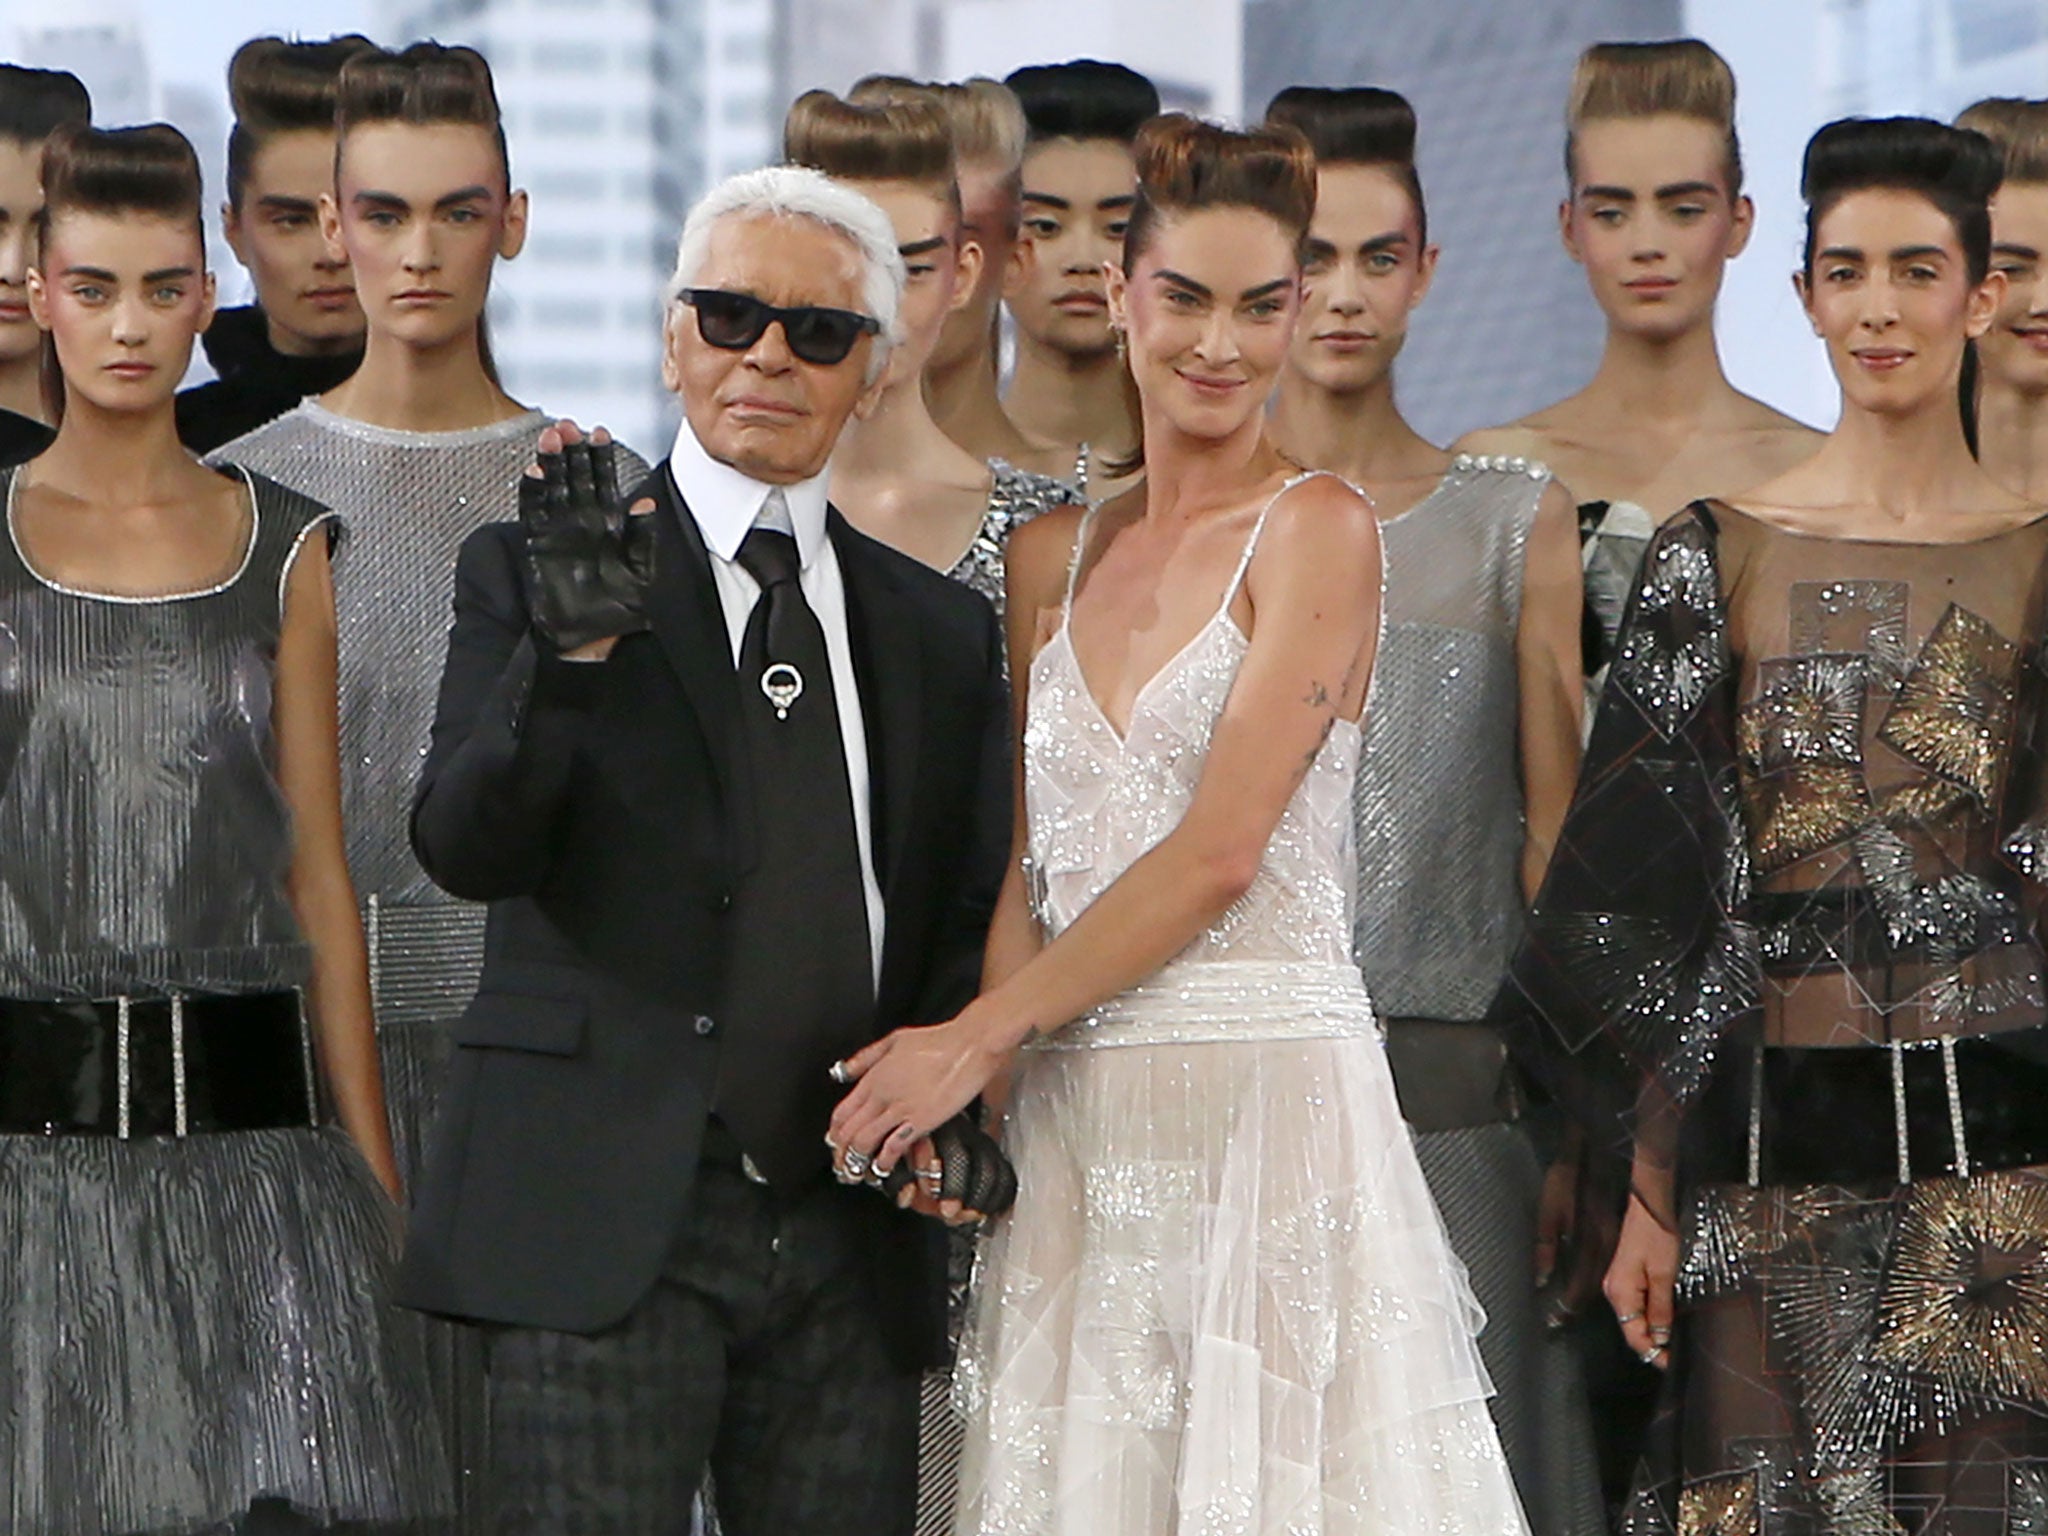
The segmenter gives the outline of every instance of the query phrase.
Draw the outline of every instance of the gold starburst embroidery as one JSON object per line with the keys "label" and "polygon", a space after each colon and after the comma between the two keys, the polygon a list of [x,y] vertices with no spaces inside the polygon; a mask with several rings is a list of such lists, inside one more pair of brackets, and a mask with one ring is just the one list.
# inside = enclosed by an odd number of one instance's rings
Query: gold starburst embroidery
{"label": "gold starburst embroidery", "polygon": [[1752,857],[1758,872],[1767,874],[1844,842],[1869,820],[1870,809],[1862,773],[1856,768],[1812,764],[1746,781],[1744,791],[1752,837]]}
{"label": "gold starburst embroidery", "polygon": [[1746,1472],[1700,1480],[1684,1488],[1680,1496],[1678,1526],[1679,1536],[1759,1536],[1760,1512],[1754,1472]]}
{"label": "gold starburst embroidery", "polygon": [[1894,699],[1879,730],[1880,738],[1914,763],[1969,790],[1987,805],[1995,796],[2005,744],[2012,728],[2019,650],[1980,617],[1952,604],[1931,632]]}
{"label": "gold starburst embroidery", "polygon": [[1738,722],[1738,743],[1742,757],[1753,774],[1768,774],[1811,763],[1853,768],[1861,763],[1866,666],[1862,657],[1829,655],[1770,659],[1759,664],[1757,694],[1741,709]]}
{"label": "gold starburst embroidery", "polygon": [[2025,1175],[1990,1173],[1967,1179],[1939,1179],[1916,1184],[1907,1195],[1890,1269],[1881,1290],[1874,1358],[1944,1385],[1957,1395],[2048,1405],[2048,1183]]}
{"label": "gold starburst embroidery", "polygon": [[1905,1527],[1888,1505],[1884,1474],[1877,1468],[1864,1468],[1817,1480],[1814,1486],[1815,1500],[1822,1515],[1821,1536],[1906,1536]]}

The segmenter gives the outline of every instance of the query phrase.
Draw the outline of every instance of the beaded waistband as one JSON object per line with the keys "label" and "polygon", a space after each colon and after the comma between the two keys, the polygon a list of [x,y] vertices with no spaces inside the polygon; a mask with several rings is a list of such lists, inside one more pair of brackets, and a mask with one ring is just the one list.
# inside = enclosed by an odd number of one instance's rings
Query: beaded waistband
{"label": "beaded waistband", "polygon": [[1336,1038],[1379,1038],[1379,1026],[1359,972],[1349,964],[1221,960],[1174,962],[1151,978],[1026,1047],[1043,1051],[1195,1044],[1250,1044]]}

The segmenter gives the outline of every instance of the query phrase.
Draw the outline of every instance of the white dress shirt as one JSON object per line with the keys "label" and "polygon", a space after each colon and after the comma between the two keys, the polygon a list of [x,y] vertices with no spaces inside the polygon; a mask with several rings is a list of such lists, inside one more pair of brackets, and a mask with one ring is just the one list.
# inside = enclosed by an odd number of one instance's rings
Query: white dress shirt
{"label": "white dress shirt", "polygon": [[[875,868],[867,739],[848,632],[844,582],[836,551],[826,533],[827,473],[781,488],[754,480],[709,456],[685,419],[668,461],[673,480],[707,547],[736,666],[748,622],[762,588],[736,560],[742,541],[757,523],[793,534],[800,558],[799,586],[823,631],[850,786],[875,985],[879,986],[884,934],[884,907]],[[780,509],[763,519],[763,509],[777,490],[787,510],[786,527]],[[741,689],[759,687],[759,679],[740,678]]]}

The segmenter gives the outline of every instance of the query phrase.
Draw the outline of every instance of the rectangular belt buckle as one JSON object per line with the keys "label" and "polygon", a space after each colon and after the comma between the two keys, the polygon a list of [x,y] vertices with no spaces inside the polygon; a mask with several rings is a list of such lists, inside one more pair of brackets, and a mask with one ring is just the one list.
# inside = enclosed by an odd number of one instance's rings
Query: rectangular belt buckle
{"label": "rectangular belt buckle", "polygon": [[741,1170],[748,1180],[758,1185],[767,1186],[769,1181],[748,1153],[743,1151],[741,1157]]}

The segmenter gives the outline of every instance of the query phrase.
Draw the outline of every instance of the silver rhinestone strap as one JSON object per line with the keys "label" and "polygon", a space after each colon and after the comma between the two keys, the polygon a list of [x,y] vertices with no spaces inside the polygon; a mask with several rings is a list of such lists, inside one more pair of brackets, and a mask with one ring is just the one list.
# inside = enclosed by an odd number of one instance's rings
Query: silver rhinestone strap
{"label": "silver rhinestone strap", "polygon": [[315,1062],[311,1031],[305,1004],[304,987],[293,987],[296,997],[308,1120],[309,1124],[317,1125],[320,1119],[317,1095]]}
{"label": "silver rhinestone strap", "polygon": [[365,930],[369,982],[373,999],[382,996],[381,956],[381,907],[379,895],[373,891],[366,899]]}
{"label": "silver rhinestone strap", "polygon": [[1953,1167],[1957,1177],[1966,1178],[1970,1177],[1970,1165],[1965,1134],[1965,1126],[1955,1056],[1955,1036],[1943,1035],[1940,1039],[1946,1093],[1951,1126],[1954,1154]]}
{"label": "silver rhinestone strap", "polygon": [[117,1000],[117,1131],[120,1139],[129,1139],[131,1132],[130,1096],[130,1047],[131,1033],[130,998],[123,994]]}
{"label": "silver rhinestone strap", "polygon": [[1904,1042],[1893,1041],[1890,1045],[1897,1165],[1897,1181],[1901,1186],[1912,1183],[1907,1118]]}
{"label": "silver rhinestone strap", "polygon": [[184,1016],[184,1000],[182,994],[173,991],[170,998],[170,1020],[173,1063],[174,1115],[175,1132],[180,1138],[188,1134]]}
{"label": "silver rhinestone strap", "polygon": [[1749,1187],[1756,1188],[1761,1186],[1761,1126],[1764,1084],[1764,1046],[1759,1042],[1753,1047],[1751,1069],[1747,1154],[1747,1178]]}

